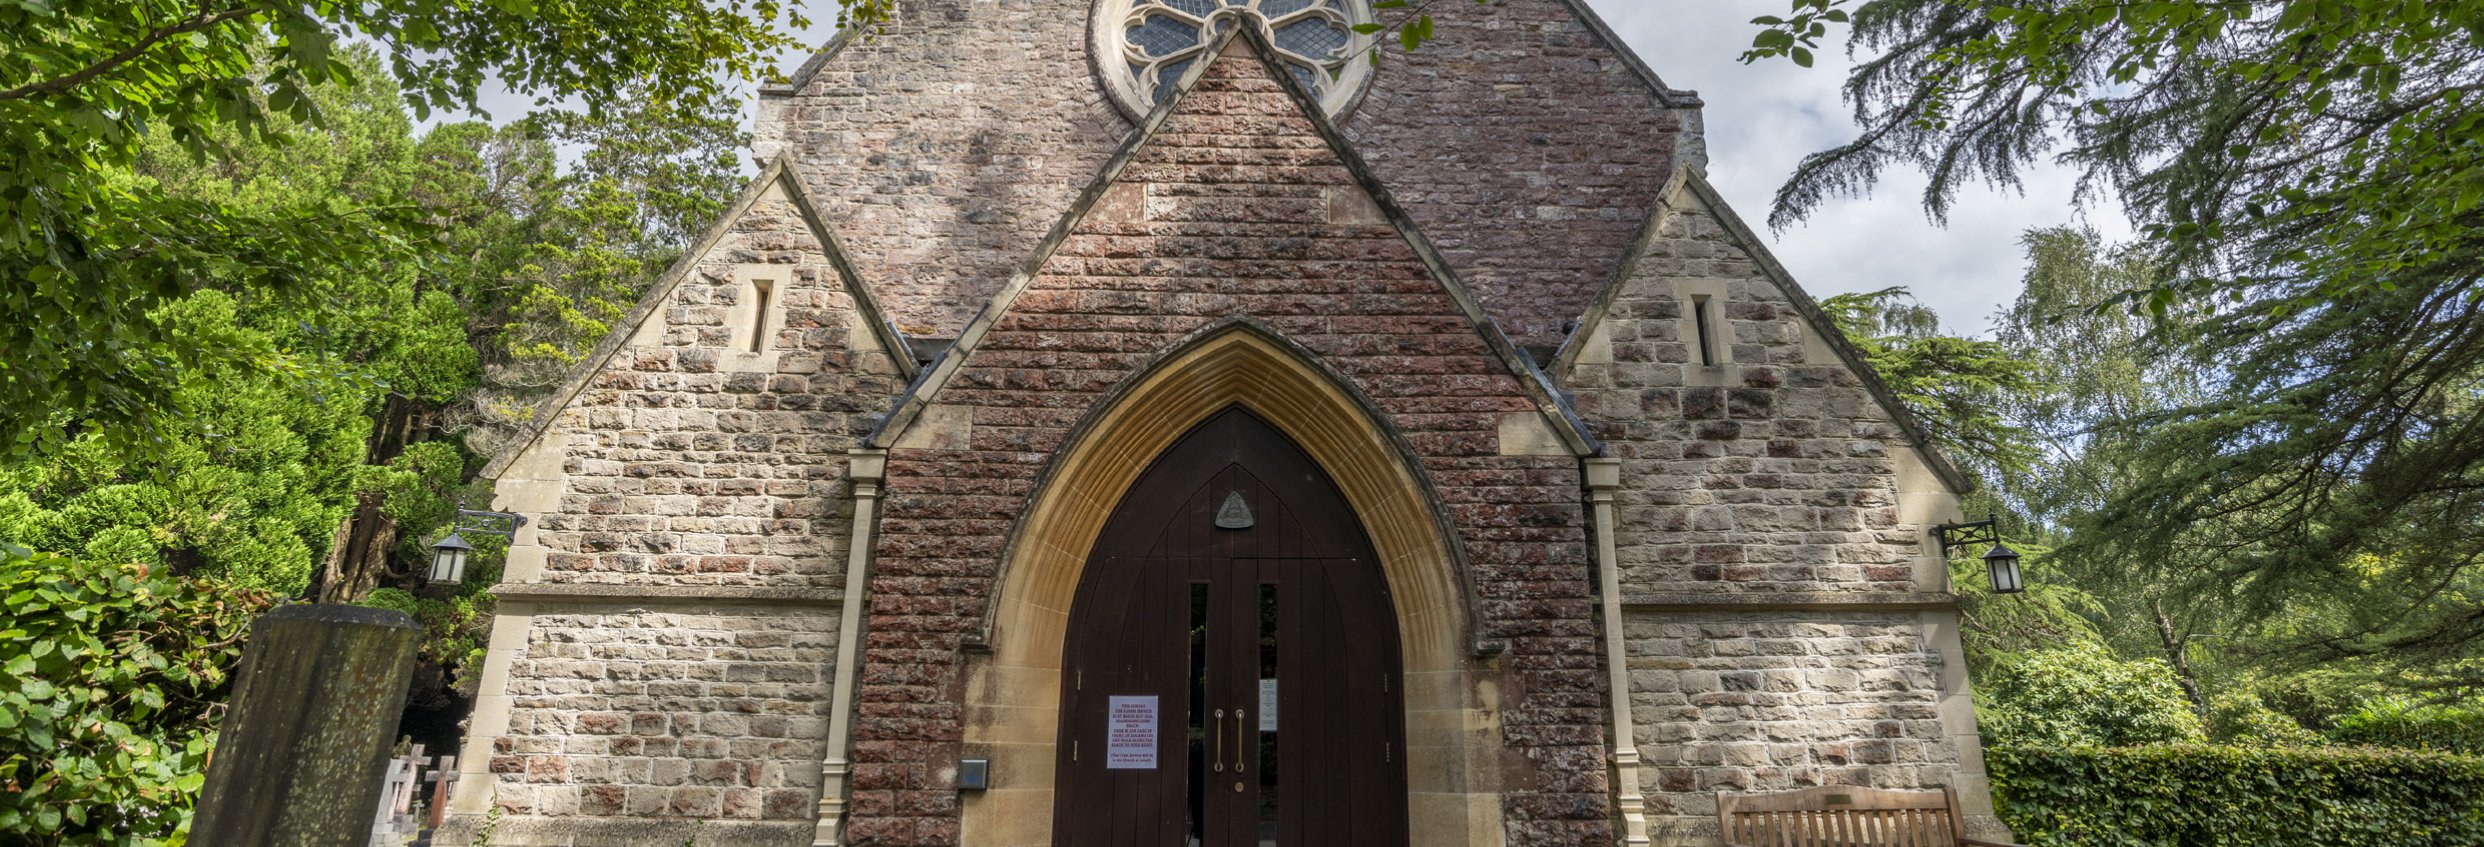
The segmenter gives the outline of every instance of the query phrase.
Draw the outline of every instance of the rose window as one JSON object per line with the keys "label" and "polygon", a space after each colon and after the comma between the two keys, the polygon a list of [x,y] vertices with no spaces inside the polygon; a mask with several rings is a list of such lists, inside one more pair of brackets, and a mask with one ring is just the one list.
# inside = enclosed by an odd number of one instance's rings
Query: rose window
{"label": "rose window", "polygon": [[1369,75],[1369,59],[1355,54],[1370,42],[1352,28],[1371,19],[1365,0],[1102,0],[1096,15],[1099,70],[1123,107],[1135,116],[1144,114],[1160,102],[1203,56],[1208,44],[1238,19],[1258,25],[1276,49],[1285,67],[1333,116],[1345,110]]}

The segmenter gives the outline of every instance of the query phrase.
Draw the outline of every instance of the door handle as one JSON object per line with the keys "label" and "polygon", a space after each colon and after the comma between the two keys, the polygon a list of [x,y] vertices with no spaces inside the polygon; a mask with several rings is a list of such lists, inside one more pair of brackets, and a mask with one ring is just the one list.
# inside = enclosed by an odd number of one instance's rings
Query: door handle
{"label": "door handle", "polygon": [[1236,742],[1233,772],[1240,773],[1245,770],[1244,746],[1247,735],[1246,715],[1243,709],[1238,708],[1233,711],[1233,718],[1235,722],[1235,738]]}
{"label": "door handle", "polygon": [[1223,730],[1224,710],[1219,709],[1214,712],[1213,727],[1214,740],[1212,744],[1214,761],[1213,772],[1222,773],[1225,769],[1223,757]]}

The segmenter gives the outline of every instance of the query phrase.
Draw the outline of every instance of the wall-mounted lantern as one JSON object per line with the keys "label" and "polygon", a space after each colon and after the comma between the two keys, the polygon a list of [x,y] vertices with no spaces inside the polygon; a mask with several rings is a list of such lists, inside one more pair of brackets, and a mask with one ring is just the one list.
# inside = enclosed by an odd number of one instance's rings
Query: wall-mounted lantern
{"label": "wall-mounted lantern", "polygon": [[512,513],[464,509],[462,500],[452,520],[449,533],[432,545],[434,557],[428,580],[433,585],[454,585],[462,582],[463,572],[472,547],[461,535],[465,533],[491,534],[512,540],[516,531],[528,522],[524,516]]}
{"label": "wall-mounted lantern", "polygon": [[434,556],[428,580],[431,584],[452,585],[461,582],[466,561],[472,548],[460,535],[453,532],[432,545]]}
{"label": "wall-mounted lantern", "polygon": [[1953,549],[1978,544],[1988,544],[1992,547],[1982,557],[1987,567],[1992,592],[1998,594],[2015,594],[2025,590],[2019,554],[2001,542],[1998,530],[1997,514],[1988,513],[1987,519],[1981,521],[1939,525],[1935,529],[1944,559],[1949,557]]}

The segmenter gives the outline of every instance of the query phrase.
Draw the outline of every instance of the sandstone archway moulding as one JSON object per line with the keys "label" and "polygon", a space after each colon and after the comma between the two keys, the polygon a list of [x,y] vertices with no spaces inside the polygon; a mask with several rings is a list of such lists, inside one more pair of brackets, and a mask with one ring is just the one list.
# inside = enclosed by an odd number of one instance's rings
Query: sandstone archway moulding
{"label": "sandstone archway moulding", "polygon": [[1434,499],[1402,446],[1348,387],[1274,332],[1244,318],[1213,325],[1130,380],[1087,418],[1053,462],[1006,546],[986,629],[989,652],[970,664],[966,695],[965,754],[992,758],[993,788],[964,800],[961,841],[974,847],[1049,845],[1063,645],[1068,615],[1089,550],[1123,493],[1157,455],[1210,415],[1239,404],[1283,431],[1328,472],[1365,526],[1396,606],[1404,672],[1410,810],[1415,844],[1498,844],[1502,833],[1498,773],[1501,744],[1498,691],[1475,664],[1462,560]]}

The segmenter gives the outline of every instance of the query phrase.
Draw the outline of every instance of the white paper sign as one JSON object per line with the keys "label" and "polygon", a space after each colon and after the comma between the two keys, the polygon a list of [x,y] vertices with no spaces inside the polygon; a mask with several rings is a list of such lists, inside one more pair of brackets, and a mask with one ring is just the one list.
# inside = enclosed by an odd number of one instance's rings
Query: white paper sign
{"label": "white paper sign", "polygon": [[1277,714],[1278,710],[1278,680],[1264,678],[1259,681],[1259,732],[1278,732]]}
{"label": "white paper sign", "polygon": [[1159,709],[1157,696],[1111,696],[1108,701],[1107,750],[1106,769],[1157,769],[1157,728]]}

